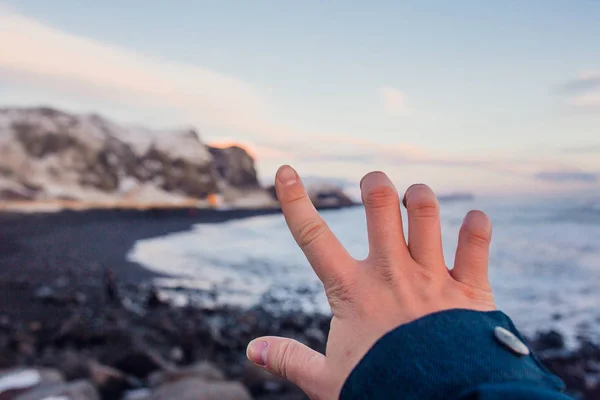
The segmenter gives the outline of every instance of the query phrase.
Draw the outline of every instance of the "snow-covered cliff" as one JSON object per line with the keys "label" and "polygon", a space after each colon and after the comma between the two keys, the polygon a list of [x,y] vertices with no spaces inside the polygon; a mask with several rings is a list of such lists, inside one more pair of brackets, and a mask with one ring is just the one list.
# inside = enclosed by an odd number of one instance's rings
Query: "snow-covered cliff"
{"label": "snow-covered cliff", "polygon": [[214,156],[195,130],[156,131],[140,127],[127,127],[119,125],[97,115],[75,115],[48,108],[15,109],[0,109],[0,200],[68,200],[101,202],[118,200],[162,202],[169,203],[185,200],[206,198],[210,194],[219,193],[230,188],[258,188],[253,159],[240,148],[227,152],[227,158],[214,159],[225,150],[217,151]]}

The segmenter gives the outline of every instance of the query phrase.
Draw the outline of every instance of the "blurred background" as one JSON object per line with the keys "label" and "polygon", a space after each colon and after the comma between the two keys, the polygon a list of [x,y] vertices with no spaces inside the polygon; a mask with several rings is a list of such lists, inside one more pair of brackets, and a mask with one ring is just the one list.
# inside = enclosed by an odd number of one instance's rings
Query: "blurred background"
{"label": "blurred background", "polygon": [[245,343],[259,334],[290,335],[322,351],[328,329],[329,309],[320,284],[287,231],[271,183],[280,164],[292,164],[302,176],[317,207],[353,256],[365,258],[368,249],[358,183],[369,170],[385,170],[402,194],[411,183],[428,183],[440,197],[446,262],[451,268],[461,219],[472,208],[489,213],[495,230],[489,271],[498,307],[510,315],[548,366],[566,381],[569,392],[582,399],[600,399],[600,49],[600,3],[596,1],[340,2],[107,2],[0,0],[0,369],[0,399],[69,395],[84,399],[203,398],[214,391],[220,399],[303,399],[296,389],[263,373],[244,362]]}

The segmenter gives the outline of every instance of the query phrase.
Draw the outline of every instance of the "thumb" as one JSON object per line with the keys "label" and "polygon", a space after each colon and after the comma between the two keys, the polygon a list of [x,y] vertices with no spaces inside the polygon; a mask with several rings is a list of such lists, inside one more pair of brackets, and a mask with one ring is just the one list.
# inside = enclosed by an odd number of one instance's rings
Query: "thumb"
{"label": "thumb", "polygon": [[319,393],[325,389],[327,372],[325,368],[325,356],[294,340],[280,337],[262,337],[256,339],[249,343],[247,350],[247,356],[250,361],[264,368],[273,374],[293,382],[301,389],[308,394]]}

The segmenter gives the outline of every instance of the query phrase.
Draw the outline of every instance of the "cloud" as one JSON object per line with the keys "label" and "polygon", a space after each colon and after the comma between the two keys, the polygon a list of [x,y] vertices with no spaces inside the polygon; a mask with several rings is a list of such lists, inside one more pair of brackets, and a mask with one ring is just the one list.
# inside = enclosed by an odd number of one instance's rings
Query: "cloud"
{"label": "cloud", "polygon": [[204,126],[263,136],[298,133],[274,122],[269,115],[269,101],[261,95],[257,87],[232,76],[197,66],[175,63],[139,54],[133,51],[67,33],[11,11],[5,7],[0,10],[0,78],[12,83],[19,82],[86,98],[93,98],[131,104],[137,106],[141,105],[175,110],[196,121],[201,121]]}
{"label": "cloud", "polygon": [[600,88],[600,71],[589,71],[584,73],[583,73],[577,78],[564,83],[560,86],[559,90],[563,93],[578,93],[594,89]]}
{"label": "cloud", "polygon": [[[553,169],[546,161],[535,160],[525,157],[521,160],[485,155],[480,156],[439,154],[426,149],[404,144],[391,144],[353,138],[339,132],[306,131],[278,122],[272,107],[275,102],[265,96],[259,87],[234,76],[199,66],[172,62],[99,41],[71,34],[0,6],[0,82],[26,85],[52,90],[76,100],[93,100],[85,104],[96,104],[98,99],[110,104],[152,109],[171,110],[184,117],[186,123],[196,123],[201,129],[220,130],[238,140],[242,139],[253,154],[259,159],[268,159],[269,163],[318,160],[343,163],[352,163],[366,170],[371,165],[428,165],[461,168],[477,168],[506,173],[533,175],[535,171]],[[398,115],[407,112],[406,99],[402,92],[392,87],[384,87],[379,90],[381,104],[390,115]],[[596,100],[587,97],[576,104],[595,104]],[[583,77],[593,83],[596,76]]]}
{"label": "cloud", "polygon": [[568,106],[578,109],[583,110],[600,110],[600,91],[597,93],[591,93],[585,94],[569,97],[566,101]]}
{"label": "cloud", "polygon": [[515,155],[511,152],[507,154],[496,152],[483,151],[476,154],[459,154],[453,155],[441,153],[435,153],[416,146],[401,144],[380,143],[364,139],[333,137],[327,137],[312,141],[287,142],[269,145],[274,150],[285,156],[284,162],[323,162],[344,166],[350,163],[355,165],[366,171],[372,169],[374,165],[379,168],[405,166],[425,166],[442,167],[445,171],[449,168],[486,171],[507,176],[530,177],[541,170],[555,170],[568,169],[569,165],[558,164],[544,157],[534,157],[529,152],[519,155]]}
{"label": "cloud", "polygon": [[559,93],[564,96],[564,101],[566,106],[571,109],[585,111],[593,111],[600,110],[600,71],[590,71],[583,73],[577,78],[562,84],[559,88]]}
{"label": "cloud", "polygon": [[571,147],[563,149],[562,149],[561,153],[572,154],[588,154],[599,153],[600,151],[600,144],[591,144],[591,145],[580,147]]}
{"label": "cloud", "polygon": [[272,159],[280,159],[293,156],[290,153],[271,147],[259,145],[252,143],[246,143],[235,140],[227,139],[222,139],[220,140],[211,141],[207,144],[212,147],[225,148],[233,146],[237,146],[243,148],[249,155],[255,159],[265,160]]}
{"label": "cloud", "polygon": [[540,172],[535,175],[535,179],[539,180],[558,183],[568,183],[572,182],[589,183],[594,183],[599,181],[599,174],[577,171],[546,171],[544,172]]}
{"label": "cloud", "polygon": [[398,115],[402,114],[406,112],[406,103],[404,94],[398,90],[394,88],[388,87],[384,87],[379,90],[380,99],[385,110],[385,111],[391,115]]}
{"label": "cloud", "polygon": [[[305,131],[275,122],[270,110],[271,103],[256,86],[232,76],[198,66],[174,63],[140,54],[133,51],[64,32],[0,6],[0,79],[56,90],[76,98],[108,100],[112,104],[129,104],[136,107],[157,107],[181,112],[203,128],[219,129],[234,133],[237,138],[221,138],[220,142],[237,141],[241,139],[254,155],[260,159],[316,159],[364,163],[380,159],[427,162],[427,151],[413,146],[381,144],[355,138],[336,132]],[[404,97],[397,89],[387,87],[380,90],[382,101],[388,111],[395,114],[405,110]]]}
{"label": "cloud", "polygon": [[273,153],[277,151],[296,160],[309,161],[323,161],[337,163],[344,163],[367,164],[377,162],[392,164],[402,162],[406,163],[433,162],[438,158],[421,147],[402,144],[381,143],[368,140],[332,134],[311,140],[288,140],[277,142],[272,141],[267,147],[271,148]]}

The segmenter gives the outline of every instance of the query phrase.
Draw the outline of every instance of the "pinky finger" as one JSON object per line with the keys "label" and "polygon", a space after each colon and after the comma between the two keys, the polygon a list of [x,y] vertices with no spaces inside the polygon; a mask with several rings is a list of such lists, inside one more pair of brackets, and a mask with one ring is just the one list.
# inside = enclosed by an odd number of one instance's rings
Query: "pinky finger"
{"label": "pinky finger", "polygon": [[471,286],[481,287],[485,287],[489,285],[488,274],[489,250],[492,233],[492,226],[490,221],[486,214],[480,211],[470,211],[466,216],[460,229],[454,267],[451,272],[452,276],[458,281]]}

